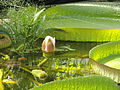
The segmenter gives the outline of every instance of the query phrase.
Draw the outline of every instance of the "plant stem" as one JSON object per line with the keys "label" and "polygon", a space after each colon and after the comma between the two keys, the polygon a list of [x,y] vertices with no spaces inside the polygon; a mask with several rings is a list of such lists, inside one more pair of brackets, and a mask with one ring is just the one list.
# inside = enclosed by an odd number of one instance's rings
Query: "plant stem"
{"label": "plant stem", "polygon": [[48,58],[45,58],[44,60],[40,62],[37,66],[39,66],[40,67],[48,61]]}

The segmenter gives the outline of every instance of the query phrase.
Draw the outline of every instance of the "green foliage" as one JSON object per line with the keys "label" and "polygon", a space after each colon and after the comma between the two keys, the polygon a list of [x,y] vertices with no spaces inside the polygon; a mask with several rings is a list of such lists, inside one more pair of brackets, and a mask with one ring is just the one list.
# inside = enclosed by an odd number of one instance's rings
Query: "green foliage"
{"label": "green foliage", "polygon": [[0,90],[4,90],[4,87],[2,83],[3,71],[3,69],[0,69]]}
{"label": "green foliage", "polygon": [[[115,41],[120,40],[120,34],[119,23],[120,25],[119,19],[120,19],[118,15],[119,15],[119,8],[120,8],[117,4],[117,3],[75,3],[73,4],[67,4],[55,6],[48,9],[44,12],[42,14],[43,17],[45,17],[43,24],[43,26],[46,30],[46,34],[45,32],[43,36],[40,37],[43,37],[47,35],[51,35],[52,36],[57,38],[55,39],[61,40],[80,41],[93,41],[97,42],[110,41]],[[109,45],[106,45],[103,49],[103,47],[98,50],[97,49],[95,54],[94,52],[94,57],[97,57],[101,55],[103,57],[98,57],[103,59],[105,60],[100,60],[104,62],[106,61],[107,63],[105,64],[110,65],[117,66],[118,69],[119,67],[119,59],[115,61],[117,61],[117,62],[112,61],[112,63],[114,62],[115,65],[111,64],[108,59],[112,60],[118,58],[119,58],[119,54],[120,52],[118,43],[114,43],[114,45],[113,46]],[[97,73],[108,76],[115,80],[116,82],[120,82],[119,79],[120,75],[120,71],[117,69],[110,68],[106,66],[93,61],[93,63],[96,64],[92,66],[96,67],[95,70]],[[94,61],[94,59],[96,60],[98,59],[92,58]],[[111,73],[112,71],[112,75]]]}
{"label": "green foliage", "polygon": [[116,3],[107,3],[109,2],[103,3],[94,2],[90,3],[81,3],[67,4],[55,6],[52,7],[47,9],[45,12],[43,12],[41,16],[45,18],[43,24],[42,24],[46,31],[41,37],[46,37],[44,36],[49,35],[55,37],[57,38],[55,39],[61,40],[80,41],[94,41],[98,42],[105,41],[111,41],[120,40],[120,28],[119,30],[120,24],[120,19],[119,15],[120,9],[119,5]]}
{"label": "green foliage", "polygon": [[31,73],[36,77],[43,78],[47,76],[47,73],[45,71],[39,70],[32,70]]}
{"label": "green foliage", "polygon": [[80,77],[69,79],[55,81],[48,83],[45,84],[34,88],[30,90],[119,90],[119,87],[110,79],[106,77],[98,76],[88,76],[86,77]]}
{"label": "green foliage", "polygon": [[[99,45],[90,50],[89,54],[90,58],[91,58],[98,61],[99,62],[105,64],[109,61],[110,61],[114,59],[118,59],[119,62],[120,54],[120,41],[112,41],[114,42],[110,42]],[[120,68],[120,67],[118,68],[119,70]],[[119,66],[120,66],[120,65],[116,65]]]}
{"label": "green foliage", "polygon": [[27,0],[0,0],[0,7],[3,7],[3,10],[5,7],[5,9],[9,7],[17,7],[18,8],[24,6],[29,6],[27,5],[32,3],[30,3],[24,2]]}
{"label": "green foliage", "polygon": [[0,69],[0,82],[2,79],[3,73],[3,69]]}
{"label": "green foliage", "polygon": [[[104,75],[110,77],[117,82],[120,83],[120,67],[119,62],[120,58],[119,53],[120,55],[120,48],[119,50],[120,45],[120,41],[115,41],[116,40],[120,40],[120,20],[119,16],[120,8],[116,3],[78,3],[74,4],[70,4],[55,6],[50,8],[45,11],[43,10],[45,9],[39,10],[38,8],[32,7],[28,7],[12,8],[9,10],[7,15],[10,20],[10,22],[5,22],[4,26],[7,33],[8,31],[13,41],[13,45],[11,50],[16,51],[14,52],[21,53],[19,52],[25,53],[31,51],[38,50],[38,46],[36,42],[40,37],[43,38],[47,35],[49,35],[53,36],[57,39],[59,40],[82,41],[86,42],[87,41],[101,42],[106,41],[114,41],[114,42],[107,43],[96,47],[91,50],[90,53],[91,63],[92,61],[94,71],[99,74]],[[66,61],[61,61],[64,59],[60,57],[59,58],[60,54],[57,59],[56,58],[49,58],[49,62],[47,62],[41,70],[44,69],[45,71],[41,76],[41,71],[38,71],[39,67],[35,65],[37,65],[37,61],[33,64],[34,63],[26,60],[24,64],[21,62],[23,61],[17,62],[21,64],[19,65],[28,65],[28,62],[32,65],[36,66],[35,67],[31,66],[28,70],[25,68],[20,67],[24,71],[28,72],[30,77],[28,77],[28,75],[24,73],[18,72],[20,74],[13,73],[15,74],[11,74],[18,80],[20,78],[25,79],[20,81],[19,82],[20,86],[22,86],[22,90],[25,87],[29,88],[34,86],[33,82],[36,83],[36,82],[33,78],[32,73],[35,77],[39,77],[49,74],[51,74],[47,76],[51,76],[53,81],[53,79],[56,73],[55,70],[59,70],[64,73],[63,79],[64,78],[69,77],[65,74],[72,73],[74,78],[77,72],[77,74],[82,75],[80,76],[84,75],[82,71],[77,71],[82,69],[81,68],[80,62],[76,59],[76,61],[69,58],[66,59]],[[116,84],[110,79],[105,77],[97,76],[91,76],[89,77],[85,77],[69,79],[64,80],[60,81],[51,82],[35,88],[35,89],[47,90],[51,88],[53,90],[79,90],[84,90],[118,90],[118,88]],[[73,51],[74,53],[75,49],[74,48],[66,47],[62,47],[65,49],[69,51]],[[22,82],[26,79],[30,79],[25,84]],[[75,68],[75,66],[79,66],[80,68]],[[96,60],[100,62],[101,63],[99,63],[93,60]],[[56,63],[61,63],[61,66],[57,64]],[[88,50],[92,47],[88,47],[87,50]],[[60,76],[60,73],[58,72],[58,76]],[[85,48],[88,46],[82,46]],[[28,71],[32,69],[32,72]],[[15,86],[17,88],[18,88],[16,84]],[[14,59],[12,60],[9,61],[14,61]],[[110,67],[114,67],[115,68],[110,68]],[[82,50],[81,48],[80,46],[80,50]],[[83,52],[82,53],[79,52],[81,55]],[[17,61],[16,57],[15,61]],[[54,61],[56,59],[56,62]],[[99,64],[102,63],[104,64]],[[105,64],[107,65],[102,65]],[[46,72],[47,74],[44,73]]]}
{"label": "green foliage", "polygon": [[4,87],[1,81],[0,83],[0,90],[4,90]]}
{"label": "green foliage", "polygon": [[37,48],[36,41],[38,38],[40,34],[39,31],[41,31],[41,27],[42,28],[40,23],[38,24],[39,19],[38,21],[37,18],[43,10],[40,13],[40,10],[36,8],[32,7],[28,6],[30,7],[26,7],[22,8],[24,7],[19,8],[19,10],[18,10],[11,8],[8,12],[7,16],[10,18],[10,22],[6,22],[4,25],[6,29],[6,32],[10,32],[9,33],[11,36],[13,41],[13,45],[14,49],[13,50],[15,49],[15,51],[20,51],[25,52],[27,48],[29,51],[29,49],[33,49]]}
{"label": "green foliage", "polygon": [[[92,60],[91,61],[93,65],[93,68],[95,72],[105,76],[107,76],[111,78],[117,82],[119,82],[120,84],[120,41],[112,41],[114,42],[110,42],[100,45],[99,45],[95,47],[91,50],[90,49],[89,56],[91,59],[94,59]],[[98,60],[97,61],[103,64],[101,64],[97,63],[96,61],[92,61],[94,60]],[[106,64],[105,65],[102,65],[104,64]],[[106,67],[108,66],[109,66],[110,67]],[[105,66],[106,65],[107,65],[107,66]]]}

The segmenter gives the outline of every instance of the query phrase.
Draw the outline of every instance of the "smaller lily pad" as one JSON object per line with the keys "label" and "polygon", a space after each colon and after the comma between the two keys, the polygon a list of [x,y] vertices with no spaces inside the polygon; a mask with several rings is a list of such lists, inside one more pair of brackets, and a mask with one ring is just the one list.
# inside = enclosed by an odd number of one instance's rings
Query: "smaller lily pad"
{"label": "smaller lily pad", "polygon": [[116,58],[118,59],[114,59],[106,63],[105,65],[118,69],[120,69],[120,58]]}

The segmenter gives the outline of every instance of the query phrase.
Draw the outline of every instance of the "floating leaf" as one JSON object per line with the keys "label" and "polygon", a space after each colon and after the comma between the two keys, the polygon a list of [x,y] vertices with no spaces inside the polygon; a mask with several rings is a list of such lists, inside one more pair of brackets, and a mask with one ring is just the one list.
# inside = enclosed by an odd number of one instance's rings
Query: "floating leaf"
{"label": "floating leaf", "polygon": [[[105,64],[109,62],[110,61],[114,60],[120,62],[120,58],[119,60],[120,56],[120,41],[112,41],[114,42],[110,42],[99,45],[90,50],[89,54],[90,58],[91,58],[98,61],[99,62],[103,64]],[[119,68],[120,70],[120,65],[118,62],[119,65],[116,66],[119,66],[118,70]],[[111,66],[110,64],[109,66]]]}
{"label": "floating leaf", "polygon": [[119,90],[119,88],[115,83],[115,82],[110,79],[106,77],[100,76],[89,76],[85,77],[80,77],[68,79],[61,80],[50,82],[40,86],[36,87],[30,90]]}
{"label": "floating leaf", "polygon": [[50,8],[49,8],[44,12],[40,15],[42,16],[41,19],[44,16],[46,16],[44,21],[43,24],[42,24],[46,32],[41,36],[42,38],[48,35],[52,36],[59,40],[63,40],[78,41],[111,41],[120,40],[120,18],[119,16],[120,8],[118,4],[119,3],[107,3],[109,2],[99,3],[93,2],[91,3],[82,3],[66,4],[54,6]]}
{"label": "floating leaf", "polygon": [[[94,71],[99,74],[110,77],[117,82],[120,83],[120,41],[112,41],[114,42],[110,42],[103,44],[99,45],[90,50],[89,55],[90,58],[92,59],[94,59],[90,61],[92,62]],[[97,60],[97,62],[95,61],[94,60]],[[103,64],[100,64],[101,63]],[[103,65],[104,64],[106,65]]]}

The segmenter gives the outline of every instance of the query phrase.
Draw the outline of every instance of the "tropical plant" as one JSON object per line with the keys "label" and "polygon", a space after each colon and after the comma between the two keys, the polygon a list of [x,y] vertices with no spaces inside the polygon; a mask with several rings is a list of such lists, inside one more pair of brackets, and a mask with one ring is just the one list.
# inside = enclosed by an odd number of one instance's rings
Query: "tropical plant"
{"label": "tropical plant", "polygon": [[[119,60],[120,56],[120,48],[119,50],[120,45],[120,41],[115,41],[107,43],[100,45],[99,45],[90,50],[89,55],[89,57],[93,59],[93,60],[91,60],[91,61],[93,65],[93,69],[94,69],[96,73],[106,76],[110,77],[111,78],[115,81],[119,83],[120,83],[120,58]],[[96,60],[97,61],[92,61],[94,60]],[[101,63],[103,64],[98,64]],[[97,63],[98,62],[100,63]],[[106,65],[103,65],[104,64]]]}
{"label": "tropical plant", "polygon": [[119,90],[119,87],[117,86],[116,85],[112,80],[106,77],[98,76],[94,76],[94,75],[92,76],[80,77],[62,80],[55,81],[48,83],[45,84],[38,87],[36,87],[32,89],[29,90],[49,90],[47,89],[52,90]]}
{"label": "tropical plant", "polygon": [[[8,15],[10,19],[10,22],[5,22],[4,26],[6,30],[11,36],[13,40],[13,49],[10,49],[17,52],[19,51],[23,53],[25,53],[30,50],[32,51],[37,49],[38,50],[36,43],[35,45],[37,39],[39,38],[43,38],[49,35],[56,38],[57,40],[72,41],[93,42],[99,43],[99,41],[101,45],[97,46],[90,50],[89,55],[89,59],[86,59],[92,63],[92,69],[93,69],[95,73],[100,74],[104,76],[110,77],[111,79],[107,80],[109,78],[98,76],[91,76],[87,78],[91,78],[93,78],[87,81],[85,80],[87,77],[83,79],[79,78],[75,78],[67,80],[60,81],[56,81],[51,83],[46,84],[34,89],[38,89],[40,88],[46,90],[47,90],[48,87],[52,87],[52,90],[54,90],[54,86],[58,88],[63,86],[64,88],[64,85],[68,86],[68,89],[74,90],[70,87],[75,87],[81,85],[78,83],[82,83],[83,87],[79,87],[82,89],[80,90],[91,88],[89,89],[94,90],[91,86],[90,82],[92,79],[95,84],[95,90],[102,90],[104,86],[105,90],[118,90],[119,87],[114,84],[114,85],[109,82],[114,82],[111,80],[112,78],[115,82],[120,83],[120,62],[119,64],[120,51],[119,46],[120,48],[120,21],[119,14],[120,8],[118,3],[110,3],[106,2],[98,3],[93,2],[91,3],[87,2],[89,3],[82,3],[66,4],[62,5],[54,6],[45,10],[46,9],[39,10],[38,8],[28,7],[24,7],[20,8],[17,10],[13,9],[9,11]],[[44,69],[48,65],[45,62],[41,64],[42,60],[38,66],[41,66],[45,71],[50,70],[49,73],[51,73],[51,68]],[[49,61],[48,64],[52,65],[54,65],[49,63],[49,62],[53,63],[51,59],[56,59],[53,57],[45,57],[44,60]],[[69,51],[73,51],[74,53],[75,49],[73,48],[67,47],[63,47]],[[59,54],[58,57],[60,56],[63,58],[64,55]],[[103,83],[105,78],[108,82]],[[36,70],[34,73],[33,71],[34,76],[36,76]],[[69,81],[74,85],[70,86]],[[46,51],[44,47],[43,49],[41,50]],[[42,64],[46,64],[46,66],[42,67],[44,65]],[[108,84],[108,87],[107,89],[106,84]],[[67,90],[65,87],[63,90]],[[101,44],[103,42],[106,44]],[[29,71],[29,70],[24,69],[24,70]],[[108,89],[110,86],[112,88]],[[48,73],[46,75],[50,76],[48,74]],[[88,84],[84,84],[84,82],[86,83]],[[111,86],[113,85],[113,89]],[[97,85],[100,84],[101,86]],[[79,56],[82,57],[82,55]],[[95,79],[96,81],[93,80]],[[73,84],[76,83],[78,84]],[[78,89],[77,87],[76,90]]]}
{"label": "tropical plant", "polygon": [[[103,42],[108,41],[113,41],[115,42],[106,43],[102,45],[98,46],[94,48],[89,52],[90,62],[92,63],[92,67],[95,72],[97,73],[111,78],[118,83],[120,82],[120,71],[119,67],[120,65],[119,61],[120,51],[119,47],[120,43],[116,40],[120,40],[119,19],[118,14],[116,14],[119,10],[118,11],[119,6],[117,6],[117,3],[80,3],[78,4],[69,4],[56,6],[48,9],[44,12],[42,14],[45,18],[44,23],[43,21],[43,26],[46,30],[45,34],[42,34],[44,35],[40,37],[43,37],[47,35],[50,35],[57,38],[59,40],[81,41]],[[97,62],[93,60],[97,60],[99,62]],[[114,4],[116,6],[113,8]],[[87,10],[88,8],[89,10],[89,11]],[[94,14],[97,13],[96,15]],[[105,64],[107,65],[102,65]]]}
{"label": "tropical plant", "polygon": [[13,48],[10,50],[13,51],[18,52],[22,54],[23,52],[25,53],[27,48],[28,52],[30,51],[28,50],[33,51],[29,49],[39,50],[38,49],[40,48],[37,48],[37,45],[35,45],[39,35],[40,35],[39,30],[41,30],[42,27],[39,21],[39,25],[37,22],[40,20],[37,20],[37,18],[43,10],[43,9],[40,11],[38,11],[39,9],[31,7],[32,6],[30,6],[25,8],[21,7],[19,9],[21,10],[17,11],[15,10],[17,9],[13,8],[9,9],[7,16],[10,18],[10,22],[5,22],[4,25],[6,32],[9,32],[9,34],[11,37],[13,41]]}

